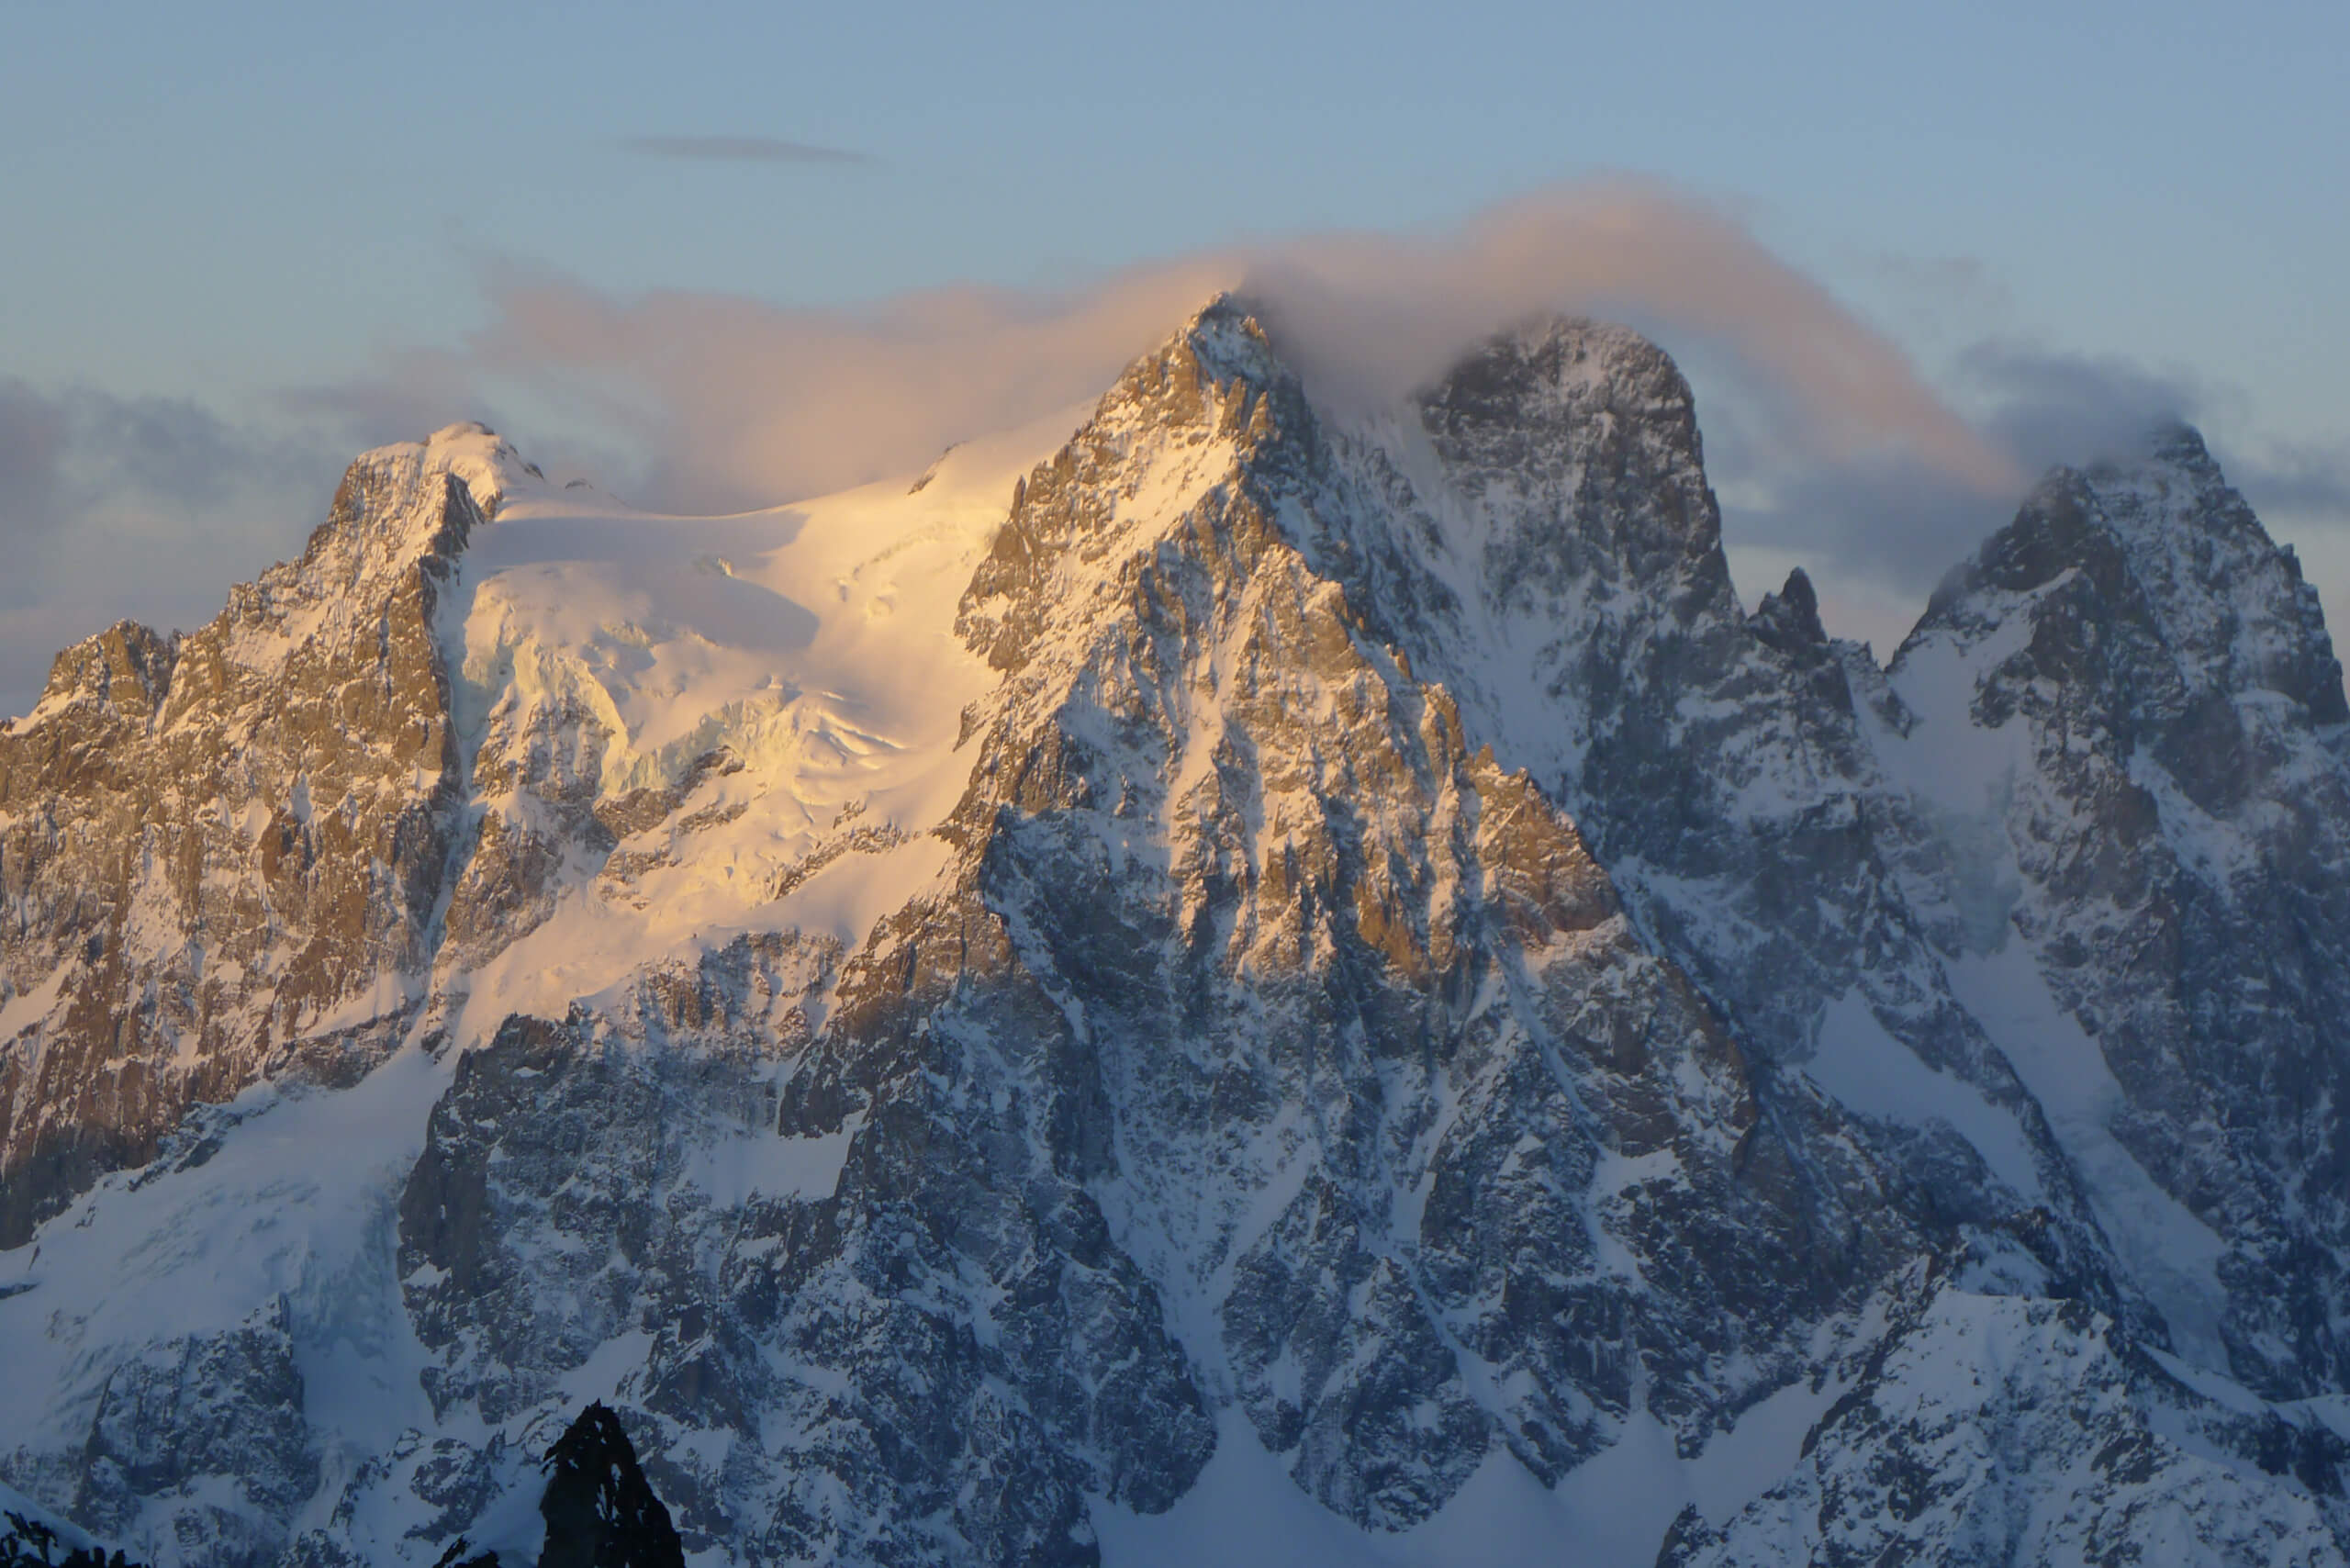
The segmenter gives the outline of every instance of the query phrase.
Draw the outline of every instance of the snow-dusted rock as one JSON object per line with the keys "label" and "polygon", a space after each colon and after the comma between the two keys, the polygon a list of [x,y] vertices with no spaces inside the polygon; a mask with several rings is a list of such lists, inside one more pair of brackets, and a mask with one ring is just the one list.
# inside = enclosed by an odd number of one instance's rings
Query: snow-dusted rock
{"label": "snow-dusted rock", "polygon": [[2162,1311],[2177,1347],[2277,1398],[2341,1392],[2350,1381],[2350,1119],[2344,1000],[2350,993],[2350,711],[2314,592],[2224,479],[2193,431],[2162,431],[2139,462],[2051,476],[2011,523],[1946,582],[1890,669],[1891,688],[1915,720],[1888,755],[1953,833],[1987,849],[1971,871],[1991,919],[1951,955],[1969,997],[2040,1103],[2118,1250]]}
{"label": "snow-dusted rock", "polygon": [[1660,1568],[1762,1568],[1922,1562],[2063,1568],[2081,1563],[2315,1568],[2342,1562],[2342,1473],[2350,1442],[2310,1415],[2283,1416],[2232,1390],[2249,1415],[2188,1386],[2081,1301],[1983,1295],[1942,1284],[1905,1313],[1856,1383],[1810,1431],[1796,1469],[1717,1528],[1693,1509],[1678,1521],[1658,1560]]}
{"label": "snow-dusted rock", "polygon": [[0,1029],[0,1241],[14,1245],[103,1170],[145,1161],[193,1105],[229,1099],[256,1081],[293,1073],[348,1082],[390,1050],[416,1001],[464,836],[461,745],[451,721],[452,674],[443,644],[459,557],[520,461],[478,427],[453,427],[422,444],[382,449],[353,465],[303,556],[236,590],[222,616],[196,633],[168,640],[128,622],[61,655],[34,712],[0,730],[0,880],[11,914],[0,970],[8,998]]}

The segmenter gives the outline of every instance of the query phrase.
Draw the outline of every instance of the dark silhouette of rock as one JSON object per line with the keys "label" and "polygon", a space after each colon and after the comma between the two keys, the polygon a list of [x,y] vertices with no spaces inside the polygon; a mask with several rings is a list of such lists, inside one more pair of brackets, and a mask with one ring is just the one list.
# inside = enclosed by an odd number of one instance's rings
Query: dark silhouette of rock
{"label": "dark silhouette of rock", "polygon": [[667,1509],[644,1478],[632,1445],[614,1411],[598,1401],[588,1406],[549,1452],[543,1464],[550,1478],[539,1507],[548,1529],[539,1568],[683,1568],[683,1551]]}

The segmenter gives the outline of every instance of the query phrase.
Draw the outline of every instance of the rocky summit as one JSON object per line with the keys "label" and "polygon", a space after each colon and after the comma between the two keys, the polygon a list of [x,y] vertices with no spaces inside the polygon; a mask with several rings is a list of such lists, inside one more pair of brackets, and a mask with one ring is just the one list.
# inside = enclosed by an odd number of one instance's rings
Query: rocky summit
{"label": "rocky summit", "polygon": [[1384,411],[1322,404],[1243,301],[1216,299],[1085,409],[955,448],[922,476],[724,520],[652,516],[555,486],[478,426],[362,456],[308,547],[185,636],[123,623],[61,654],[37,708],[0,732],[0,1481],[56,1519],[162,1568],[563,1561],[950,1564],[2341,1564],[2350,1531],[2350,711],[2314,591],[2183,427],[2109,465],[2054,473],[1944,585],[1889,664],[1827,634],[1801,573],[1749,611],[1733,590],[1689,386],[1662,351],[1626,330],[1561,319],[1514,329]]}

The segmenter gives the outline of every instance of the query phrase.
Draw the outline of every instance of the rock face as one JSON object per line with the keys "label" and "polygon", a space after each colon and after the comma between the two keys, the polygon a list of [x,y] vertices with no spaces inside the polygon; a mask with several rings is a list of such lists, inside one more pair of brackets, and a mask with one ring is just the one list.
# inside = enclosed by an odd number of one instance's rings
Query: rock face
{"label": "rock face", "polygon": [[104,1170],[145,1161],[194,1104],[228,1100],[252,1082],[290,1073],[348,1082],[397,1042],[401,1003],[420,997],[462,840],[463,762],[450,720],[451,674],[441,640],[456,556],[499,498],[499,465],[511,455],[479,431],[454,428],[427,446],[386,449],[355,463],[301,558],[238,590],[218,620],[184,639],[126,622],[59,655],[36,711],[0,733],[0,879],[10,914],[0,979],[13,996],[44,998],[0,1057],[0,1245],[22,1244],[39,1221]]}
{"label": "rock face", "polygon": [[[1901,1314],[1865,1372],[1807,1436],[1797,1468],[1718,1529],[1692,1510],[1678,1521],[1658,1560],[1661,1568],[1939,1562],[2057,1565],[2096,1562],[2316,1566],[2342,1562],[2342,1541],[2322,1499],[2338,1499],[2345,1444],[2331,1428],[2232,1409],[2182,1383],[2116,1335],[2114,1325],[2083,1304],[1930,1289],[1923,1300]],[[2251,1466],[2212,1455],[2253,1457]]]}
{"label": "rock face", "polygon": [[2340,1392],[2350,1381],[2344,1264],[2350,1254],[2350,1067],[2341,1002],[2350,992],[2350,712],[2316,599],[2289,553],[2277,550],[2190,430],[2164,431],[2143,465],[2052,476],[2011,524],[1947,581],[1893,666],[1892,682],[1934,726],[1997,731],[2011,752],[2013,770],[1968,804],[2006,831],[2008,927],[2032,956],[2054,1006],[2094,1043],[2101,1106],[2049,1087],[2037,1091],[2084,1160],[2133,1169],[2181,1211],[2162,1232],[2121,1226],[2122,1244],[2172,1254],[2171,1330],[2201,1336],[2210,1359],[2264,1394],[2290,1399]]}
{"label": "rock face", "polygon": [[305,1391],[281,1314],[273,1313],[229,1333],[151,1343],[109,1371],[91,1421],[71,1514],[95,1534],[118,1540],[134,1531],[150,1499],[161,1495],[185,1500],[171,1521],[180,1560],[192,1563],[229,1563],[271,1559],[285,1548],[284,1522],[309,1498],[319,1484],[319,1467],[303,1417]]}
{"label": "rock face", "polygon": [[1215,301],[1069,425],[955,449],[918,482],[712,522],[579,509],[478,430],[364,457],[310,550],[176,643],[124,626],[65,655],[37,712],[0,732],[0,1038],[1,1343],[28,1370],[1,1411],[0,1477],[161,1562],[431,1563],[463,1547],[528,1560],[538,1459],[614,1439],[643,1459],[579,1480],[663,1497],[694,1561],[1084,1564],[1127,1556],[1462,1561],[1582,1538],[1628,1562],[2337,1561],[2348,1541],[2344,988],[2349,713],[2313,595],[2185,431],[2123,466],[2055,475],[1944,588],[1889,669],[1826,635],[1800,573],[1748,615],[1733,592],[1687,385],[1660,350],[1623,330],[1547,320],[1494,340],[1408,404],[1368,419],[1320,407],[1242,304]]}

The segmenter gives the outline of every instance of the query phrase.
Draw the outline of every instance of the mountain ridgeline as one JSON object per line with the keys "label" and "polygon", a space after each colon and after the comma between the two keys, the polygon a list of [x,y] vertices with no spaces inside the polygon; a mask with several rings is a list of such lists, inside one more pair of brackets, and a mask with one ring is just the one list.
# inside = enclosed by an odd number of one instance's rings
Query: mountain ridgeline
{"label": "mountain ridgeline", "polygon": [[2350,712],[2314,592],[2183,427],[2120,462],[2054,473],[1942,587],[1889,665],[1826,633],[1801,573],[1748,613],[1732,588],[1688,386],[1663,353],[1626,330],[1560,319],[1511,330],[1383,414],[1323,408],[1242,302],[1221,298],[1068,420],[956,448],[920,478],[726,520],[648,517],[554,486],[478,426],[361,457],[309,546],[185,637],[124,623],[61,655],[38,707],[0,736],[0,1481],[159,1566],[433,1564],[451,1552],[603,1562],[530,1506],[588,1402],[643,1462],[580,1470],[571,1518],[676,1521],[670,1561],[898,1565],[1290,1562],[2339,1564],[2350,1534]]}

